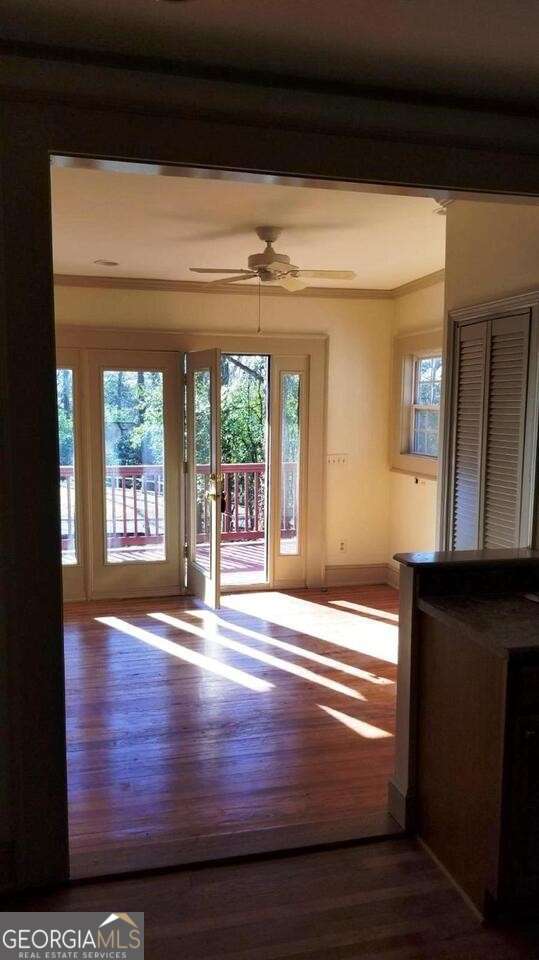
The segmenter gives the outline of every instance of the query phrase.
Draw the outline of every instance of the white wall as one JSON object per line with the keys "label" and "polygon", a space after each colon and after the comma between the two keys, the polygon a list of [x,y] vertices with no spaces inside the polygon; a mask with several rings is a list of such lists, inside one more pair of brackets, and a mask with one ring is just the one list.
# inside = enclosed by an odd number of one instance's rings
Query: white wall
{"label": "white wall", "polygon": [[[396,570],[399,566],[391,560],[396,552],[429,551],[434,549],[436,538],[436,512],[437,480],[419,477],[417,484],[415,476],[391,470],[389,495],[390,503],[388,538],[388,555],[391,566]],[[444,283],[441,281],[435,285],[414,291],[396,299],[392,329],[393,338],[438,328],[442,334],[444,311]]]}
{"label": "white wall", "polygon": [[[388,557],[390,475],[388,467],[389,393],[392,329],[394,301],[381,299],[308,298],[286,294],[282,297],[262,298],[262,328],[268,333],[323,333],[329,335],[327,434],[327,453],[347,453],[348,466],[328,466],[327,487],[327,563],[347,565],[385,563]],[[257,298],[249,295],[225,295],[58,286],[54,292],[57,323],[112,327],[205,331],[254,332],[258,326]],[[339,541],[345,539],[346,553],[338,551]]]}

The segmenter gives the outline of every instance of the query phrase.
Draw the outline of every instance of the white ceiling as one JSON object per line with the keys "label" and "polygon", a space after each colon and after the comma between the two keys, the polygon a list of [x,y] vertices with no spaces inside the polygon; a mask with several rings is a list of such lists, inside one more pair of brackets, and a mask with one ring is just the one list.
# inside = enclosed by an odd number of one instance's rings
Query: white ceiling
{"label": "white ceiling", "polygon": [[[392,289],[444,267],[445,241],[445,217],[438,215],[436,202],[429,198],[385,195],[299,186],[97,171],[85,169],[52,168],[52,194],[54,267],[56,274],[183,280],[200,280],[188,267],[246,268],[248,254],[264,249],[253,228],[265,224],[283,227],[283,235],[275,245],[277,251],[288,254],[294,264],[305,269],[343,269],[355,271],[357,279],[332,285],[373,289]],[[108,268],[93,263],[98,259],[118,261],[118,267]],[[332,286],[328,281],[314,281],[321,286]]]}
{"label": "white ceiling", "polygon": [[539,32],[539,5],[536,0],[332,0],[197,0],[173,3],[139,0],[0,0],[0,31],[1,39],[114,54],[128,54],[193,64],[347,82],[396,90],[506,99],[536,103],[539,74],[537,39]]}

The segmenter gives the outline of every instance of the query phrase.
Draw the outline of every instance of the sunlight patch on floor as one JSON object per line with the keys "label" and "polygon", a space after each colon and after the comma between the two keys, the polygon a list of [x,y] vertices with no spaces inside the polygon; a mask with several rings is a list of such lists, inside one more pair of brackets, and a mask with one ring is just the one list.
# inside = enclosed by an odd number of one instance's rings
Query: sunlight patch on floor
{"label": "sunlight patch on floor", "polygon": [[220,645],[237,653],[288,673],[312,683],[325,687],[333,692],[341,694],[351,698],[364,701],[366,698],[359,692],[354,689],[294,663],[277,657],[221,635],[217,633],[216,628],[205,629],[165,613],[156,612],[147,614],[154,619],[183,631],[191,633],[200,638]]}
{"label": "sunlight patch on floor", "polygon": [[370,617],[375,620],[379,620],[397,624],[399,623],[399,615],[376,608],[374,608],[343,599],[337,600],[329,600],[328,603],[333,606],[356,612],[368,618]]}
{"label": "sunlight patch on floor", "polygon": [[368,682],[380,685],[387,685],[395,682],[387,678],[378,676],[370,672],[311,650],[307,647],[303,647],[272,637],[260,632],[238,625],[220,617],[212,611],[197,609],[187,611],[189,615],[200,620],[206,625],[214,629],[225,629],[300,657]]}
{"label": "sunlight patch on floor", "polygon": [[199,653],[130,623],[120,618],[112,616],[110,617],[95,617],[97,621],[178,658],[256,692],[266,692],[272,688],[274,684],[258,678],[218,660]]}
{"label": "sunlight patch on floor", "polygon": [[330,707],[319,704],[320,709],[362,737],[368,739],[378,739],[391,738],[393,735],[389,732],[366,722]]}
{"label": "sunlight patch on floor", "polygon": [[378,619],[370,619],[366,616],[358,617],[355,613],[278,592],[253,592],[229,595],[222,598],[222,607],[243,613],[265,623],[277,625],[291,631],[303,633],[317,639],[393,664],[398,663],[398,624],[382,622]]}

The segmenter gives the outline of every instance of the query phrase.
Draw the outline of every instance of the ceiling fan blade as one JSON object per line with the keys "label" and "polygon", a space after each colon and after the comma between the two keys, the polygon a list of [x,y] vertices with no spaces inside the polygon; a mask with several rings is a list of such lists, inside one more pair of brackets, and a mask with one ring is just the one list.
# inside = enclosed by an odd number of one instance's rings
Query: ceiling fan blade
{"label": "ceiling fan blade", "polygon": [[304,289],[308,286],[301,279],[290,275],[288,276],[282,277],[275,281],[275,285],[279,285],[290,292],[296,292]]}
{"label": "ceiling fan blade", "polygon": [[248,280],[249,279],[257,277],[257,273],[253,272],[246,272],[246,273],[239,275],[231,277],[224,277],[220,279],[209,281],[210,284],[225,284]]}
{"label": "ceiling fan blade", "polygon": [[338,279],[345,280],[354,279],[356,275],[354,271],[350,271],[346,270],[342,271],[334,270],[298,270],[297,275],[301,277],[317,278],[322,279]]}
{"label": "ceiling fan blade", "polygon": [[201,268],[189,268],[191,273],[192,272],[203,274],[251,274],[252,271],[241,269],[243,268],[231,269]]}

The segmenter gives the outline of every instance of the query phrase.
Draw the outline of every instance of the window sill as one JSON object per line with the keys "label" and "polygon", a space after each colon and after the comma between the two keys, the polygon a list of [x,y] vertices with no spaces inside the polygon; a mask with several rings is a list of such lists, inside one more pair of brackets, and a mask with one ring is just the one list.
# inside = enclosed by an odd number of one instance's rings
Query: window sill
{"label": "window sill", "polygon": [[433,482],[437,482],[437,477],[429,473],[425,473],[420,470],[406,469],[394,466],[390,467],[390,472],[412,477],[420,479],[427,480]]}
{"label": "window sill", "polygon": [[403,473],[424,478],[436,480],[438,473],[438,458],[419,455],[419,454],[400,453],[392,458],[390,464],[390,470]]}

